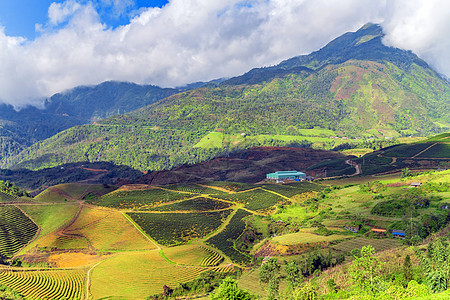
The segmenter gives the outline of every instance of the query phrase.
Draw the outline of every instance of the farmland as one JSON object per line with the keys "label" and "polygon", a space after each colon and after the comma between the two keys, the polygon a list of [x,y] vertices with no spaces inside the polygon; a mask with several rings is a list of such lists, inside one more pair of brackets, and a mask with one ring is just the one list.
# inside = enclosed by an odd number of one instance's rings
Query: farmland
{"label": "farmland", "polygon": [[170,204],[164,205],[148,209],[151,211],[194,211],[198,212],[205,211],[219,210],[229,208],[231,204],[221,201],[209,198],[202,197],[199,197],[188,200],[186,200]]}
{"label": "farmland", "polygon": [[84,295],[84,287],[86,272],[82,270],[45,270],[47,269],[38,270],[0,269],[0,283],[13,289],[24,296],[28,299],[81,299]]}
{"label": "farmland", "polygon": [[0,254],[7,257],[10,257],[28,243],[34,236],[38,230],[38,226],[30,219],[18,208],[14,206],[0,206]]}
{"label": "farmland", "polygon": [[166,246],[187,243],[189,240],[203,237],[212,232],[222,224],[231,212],[231,210],[226,210],[222,211],[216,212],[192,213],[127,213],[145,232],[159,243]]}
{"label": "farmland", "polygon": [[[425,225],[440,221],[445,212],[440,210],[441,204],[449,203],[449,171],[427,173],[403,180],[396,176],[384,176],[378,182],[370,178],[350,178],[322,183],[296,182],[285,184],[251,184],[227,182],[208,182],[200,184],[177,184],[155,187],[140,185],[128,185],[105,194],[90,197],[92,190],[83,192],[86,187],[66,186],[66,195],[45,198],[39,197],[39,201],[19,205],[26,215],[13,205],[0,206],[4,213],[14,215],[14,220],[31,218],[39,227],[31,237],[26,237],[19,225],[16,234],[23,240],[15,249],[10,242],[4,248],[15,250],[8,255],[24,260],[28,266],[11,273],[6,267],[0,277],[0,284],[4,284],[30,299],[60,297],[71,299],[83,298],[87,292],[90,298],[140,298],[162,292],[162,286],[176,287],[180,284],[199,277],[204,271],[230,272],[234,266],[244,266],[268,255],[290,261],[306,258],[314,248],[326,256],[330,249],[334,262],[339,254],[349,258],[352,250],[370,244],[379,252],[399,247],[401,240],[390,238],[392,229],[409,230],[401,216],[408,212],[414,224],[422,224],[421,232],[436,230]],[[398,214],[384,214],[400,199],[410,199],[424,206],[416,206],[412,214],[410,205],[402,206]],[[369,230],[374,227],[387,229],[386,235],[376,238]],[[359,233],[348,232],[345,227],[360,225]],[[243,272],[243,286],[251,285],[247,279],[253,277]],[[423,182],[422,186],[414,189],[409,187],[411,181]],[[265,295],[258,284],[251,289],[258,295]],[[86,277],[89,269],[90,284],[86,287]],[[30,282],[28,290],[23,282]],[[0,241],[9,242],[0,236]]]}
{"label": "farmland", "polygon": [[231,219],[225,229],[216,235],[208,239],[206,242],[211,245],[215,247],[230,258],[234,262],[241,264],[245,264],[250,262],[251,260],[250,256],[239,251],[235,247],[234,242],[243,232],[245,228],[246,224],[242,219],[250,214],[249,212],[242,210],[238,210],[234,216]]}

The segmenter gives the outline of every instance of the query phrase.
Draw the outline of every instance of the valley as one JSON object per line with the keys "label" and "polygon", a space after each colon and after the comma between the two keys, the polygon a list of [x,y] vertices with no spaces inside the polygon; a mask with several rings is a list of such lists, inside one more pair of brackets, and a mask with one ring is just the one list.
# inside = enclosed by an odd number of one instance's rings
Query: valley
{"label": "valley", "polygon": [[[275,65],[253,69],[242,75],[171,88],[112,81],[80,87],[53,95],[40,108],[0,105],[0,298],[9,300],[84,299],[224,299],[223,293],[232,291],[242,299],[449,299],[450,275],[450,90],[449,81],[412,52],[382,44],[385,35],[380,25],[368,23],[356,31],[339,36],[316,52],[287,59]],[[266,174],[293,170],[304,172],[301,178],[269,180]]]}

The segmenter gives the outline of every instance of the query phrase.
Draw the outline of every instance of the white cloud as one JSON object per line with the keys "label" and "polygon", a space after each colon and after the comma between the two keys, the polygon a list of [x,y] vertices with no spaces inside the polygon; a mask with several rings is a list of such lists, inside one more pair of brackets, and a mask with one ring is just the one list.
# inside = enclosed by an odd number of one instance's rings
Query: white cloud
{"label": "white cloud", "polygon": [[[356,30],[366,22],[381,22],[387,31],[386,41],[395,46],[415,51],[426,58],[442,72],[450,75],[448,56],[444,50],[448,48],[449,10],[445,0],[427,2],[416,0],[393,1],[351,0],[235,0],[222,1],[200,0],[172,0],[165,7],[141,9],[128,25],[112,29],[102,24],[93,3],[70,0],[49,6],[49,23],[40,27],[41,36],[32,41],[7,36],[0,30],[0,57],[2,64],[0,71],[0,101],[20,106],[30,103],[39,103],[39,99],[78,85],[99,83],[106,80],[119,80],[174,86],[202,80],[238,75],[252,68],[277,63],[284,59],[316,50],[344,32]],[[115,0],[99,0],[108,5],[120,3]],[[127,0],[124,5],[133,5]]]}

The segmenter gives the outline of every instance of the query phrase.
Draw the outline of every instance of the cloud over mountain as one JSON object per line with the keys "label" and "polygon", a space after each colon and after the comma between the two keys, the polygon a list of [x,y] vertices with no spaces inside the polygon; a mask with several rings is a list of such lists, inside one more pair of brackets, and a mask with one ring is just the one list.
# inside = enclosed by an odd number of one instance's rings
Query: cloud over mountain
{"label": "cloud over mountain", "polygon": [[[450,76],[450,62],[445,50],[449,47],[450,38],[447,33],[450,28],[449,5],[445,0],[414,1],[328,0],[246,0],[211,1],[207,0],[173,0],[161,8],[148,8],[139,10],[127,25],[111,28],[102,22],[98,12],[98,5],[84,1],[68,0],[62,3],[53,3],[49,8],[48,23],[37,26],[42,34],[34,40],[8,36],[0,28],[0,58],[2,65],[0,72],[0,102],[10,103],[18,107],[28,104],[40,104],[43,97],[81,84],[94,84],[107,80],[119,80],[170,86],[180,85],[196,81],[238,75],[254,67],[274,64],[284,59],[316,50],[335,37],[346,31],[354,31],[367,22],[381,23],[386,31],[385,43],[393,46],[414,51],[446,75]],[[123,7],[117,6],[117,11],[123,11]],[[111,4],[118,1],[103,0]],[[131,5],[129,0],[123,5]]]}

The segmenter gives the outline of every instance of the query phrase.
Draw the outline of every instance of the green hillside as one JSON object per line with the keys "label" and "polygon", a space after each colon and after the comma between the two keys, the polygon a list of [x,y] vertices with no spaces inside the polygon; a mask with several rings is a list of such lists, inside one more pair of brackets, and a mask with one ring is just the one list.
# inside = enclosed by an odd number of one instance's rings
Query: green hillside
{"label": "green hillside", "polygon": [[[449,129],[450,119],[450,84],[414,54],[402,50],[384,46],[381,41],[383,34],[378,25],[367,25],[356,32],[343,35],[320,50],[309,55],[286,61],[275,67],[256,69],[240,77],[226,81],[217,87],[205,87],[177,94],[133,112],[103,120],[97,124],[75,127],[60,133],[27,149],[14,158],[8,165],[35,169],[53,166],[67,162],[104,160],[128,165],[141,170],[155,170],[166,169],[184,163],[191,163],[208,159],[220,153],[260,145],[282,145],[310,146],[330,149],[345,142],[360,143],[370,137],[395,137],[436,133]],[[331,133],[344,138],[360,138],[355,141],[329,138]],[[318,128],[319,134],[305,133],[305,129]]]}

